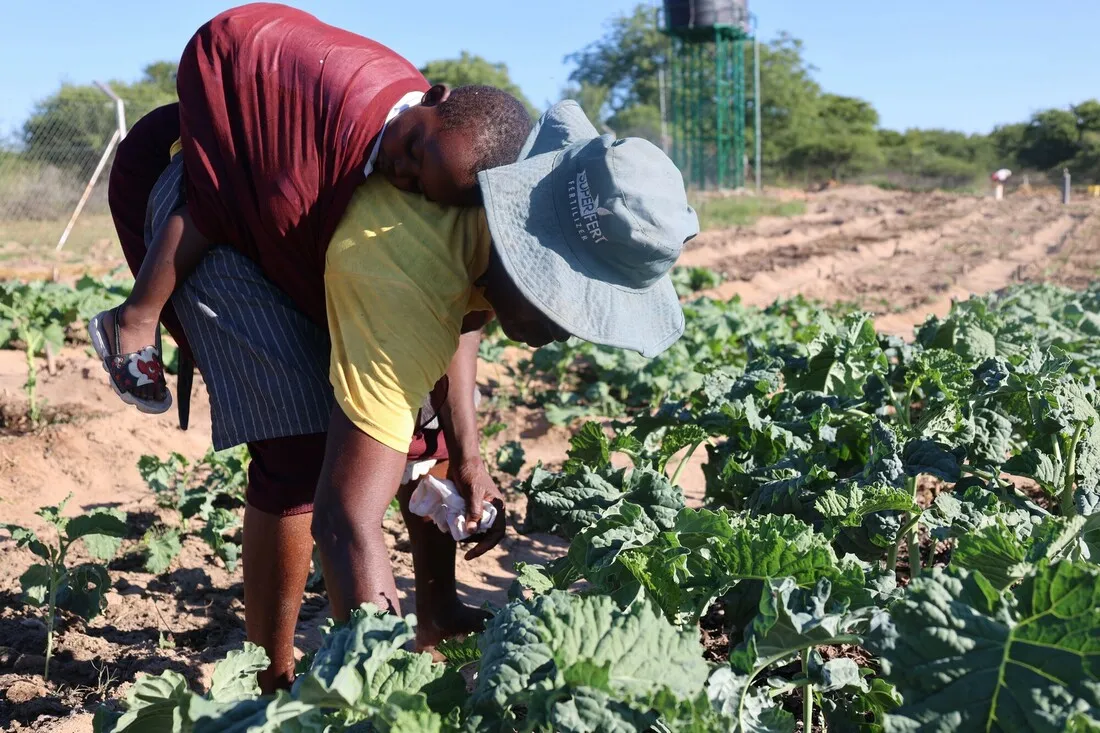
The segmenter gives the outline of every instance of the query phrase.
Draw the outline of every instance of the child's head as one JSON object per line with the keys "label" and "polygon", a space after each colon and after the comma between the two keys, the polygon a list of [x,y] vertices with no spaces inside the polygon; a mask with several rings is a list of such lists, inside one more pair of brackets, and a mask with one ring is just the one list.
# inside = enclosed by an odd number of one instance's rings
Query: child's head
{"label": "child's head", "polygon": [[422,103],[403,112],[390,122],[384,133],[374,168],[394,185],[403,190],[422,193],[429,200],[448,205],[474,205],[481,202],[476,176],[479,171],[514,163],[534,123],[523,104],[511,94],[491,86],[473,85],[449,90],[445,85],[436,85],[426,92]]}

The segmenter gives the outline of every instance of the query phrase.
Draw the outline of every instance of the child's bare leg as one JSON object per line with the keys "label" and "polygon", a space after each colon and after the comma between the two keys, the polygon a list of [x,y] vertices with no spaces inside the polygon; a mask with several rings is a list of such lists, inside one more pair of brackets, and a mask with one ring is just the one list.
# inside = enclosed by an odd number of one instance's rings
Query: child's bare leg
{"label": "child's bare leg", "polygon": [[[433,524],[409,511],[408,502],[417,482],[401,486],[398,493],[402,514],[409,533],[415,576],[415,600],[417,620],[417,649],[434,652],[435,646],[444,639],[481,630],[490,615],[486,611],[463,604],[458,599],[455,578],[456,543],[450,535],[442,532]],[[447,478],[448,461],[440,461],[429,473],[440,478]]]}
{"label": "child's bare leg", "polygon": [[[178,285],[193,271],[209,248],[209,243],[196,229],[186,206],[182,206],[169,215],[156,238],[152,241],[137,275],[130,295],[117,311],[119,319],[119,343],[114,343],[114,311],[104,315],[103,325],[115,353],[123,354],[138,351],[154,343],[161,313]],[[152,384],[133,388],[134,395],[143,399],[156,400],[163,398],[158,385]]]}

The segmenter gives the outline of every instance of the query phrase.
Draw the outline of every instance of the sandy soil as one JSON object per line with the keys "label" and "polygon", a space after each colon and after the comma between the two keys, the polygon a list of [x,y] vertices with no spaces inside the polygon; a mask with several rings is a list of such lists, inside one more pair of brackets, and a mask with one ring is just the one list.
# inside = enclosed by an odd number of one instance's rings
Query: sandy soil
{"label": "sandy soil", "polygon": [[[762,219],[752,226],[699,235],[680,262],[720,269],[728,279],[712,294],[761,305],[796,293],[831,302],[853,302],[877,314],[879,328],[907,336],[930,313],[945,314],[952,300],[1025,280],[1044,280],[1080,287],[1100,276],[1100,202],[1086,201],[1065,208],[1052,196],[1012,197],[1003,202],[943,194],[907,194],[854,186],[806,196],[807,214],[792,219]],[[241,577],[209,559],[203,544],[190,540],[168,573],[158,577],[143,572],[140,562],[124,553],[110,567],[113,584],[105,614],[90,622],[62,615],[51,682],[41,680],[45,629],[36,610],[21,607],[17,581],[32,557],[0,538],[5,563],[0,566],[0,728],[16,731],[87,731],[96,703],[123,694],[138,673],[178,669],[199,685],[209,675],[213,662],[244,639]],[[114,506],[130,513],[138,534],[158,517],[158,509],[135,467],[141,454],[201,456],[209,444],[209,407],[203,388],[196,384],[191,430],[181,433],[172,414],[147,417],[122,404],[106,387],[104,373],[84,348],[68,348],[59,356],[56,375],[40,372],[41,393],[62,421],[30,434],[0,434],[0,520],[43,528],[33,510],[74,494],[67,511],[74,514],[96,506]],[[457,571],[465,601],[503,604],[515,562],[544,559],[562,551],[563,542],[548,536],[523,536],[513,531],[500,547],[474,563],[459,561]],[[527,409],[483,418],[504,421],[509,427],[492,441],[522,440],[529,470],[537,461],[552,465],[564,459],[568,434]],[[0,350],[0,411],[20,412],[25,371],[22,353]],[[406,611],[413,609],[411,561],[400,520],[388,523],[388,540]],[[307,592],[299,622],[298,647],[304,651],[316,645],[316,628],[328,613],[323,595]],[[691,504],[702,499],[701,450],[682,476]],[[489,397],[500,370],[487,363],[481,371],[483,390]],[[510,496],[513,525],[522,517],[522,497]],[[105,272],[120,263],[96,257],[94,269]],[[48,266],[26,266],[26,274],[49,274]]]}
{"label": "sandy soil", "polygon": [[798,294],[827,302],[851,302],[877,315],[880,330],[906,335],[929,314],[945,315],[953,299],[962,299],[1024,280],[1047,280],[1078,287],[1099,276],[1100,202],[1088,199],[1065,208],[1054,197],[1018,197],[998,202],[988,199],[937,194],[886,193],[872,199],[865,187],[850,190],[840,189],[808,197],[807,214],[792,219],[762,219],[751,227],[703,233],[693,241],[680,263],[709,267],[723,273],[728,279],[711,294],[717,297],[739,296],[747,303],[761,305]]}

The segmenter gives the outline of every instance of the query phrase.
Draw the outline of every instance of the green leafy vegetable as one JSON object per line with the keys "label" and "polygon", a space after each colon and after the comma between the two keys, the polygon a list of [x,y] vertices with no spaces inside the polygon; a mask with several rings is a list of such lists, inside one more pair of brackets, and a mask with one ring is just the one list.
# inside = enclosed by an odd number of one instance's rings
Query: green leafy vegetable
{"label": "green leafy vegetable", "polygon": [[20,578],[24,600],[33,606],[46,605],[47,640],[44,677],[48,681],[53,649],[56,608],[65,608],[87,619],[97,617],[106,605],[105,595],[110,586],[110,580],[106,567],[89,562],[72,568],[66,563],[69,551],[77,540],[82,539],[91,557],[101,560],[110,560],[117,552],[121,539],[129,530],[120,511],[98,507],[90,513],[70,518],[64,517],[62,513],[72,494],[57,505],[39,508],[35,513],[56,530],[59,539],[53,545],[39,539],[34,531],[17,525],[5,524],[0,527],[7,530],[16,542],[17,547],[26,548],[46,562],[32,565]]}
{"label": "green leafy vegetable", "polygon": [[469,709],[484,720],[513,721],[517,706],[527,707],[526,725],[561,724],[567,719],[571,730],[622,729],[647,718],[647,703],[661,689],[679,700],[690,700],[701,690],[708,673],[695,634],[674,628],[651,607],[643,603],[622,611],[607,597],[581,597],[554,590],[531,601],[514,601],[499,612],[479,639],[483,658],[477,685],[470,698]]}
{"label": "green leafy vegetable", "polygon": [[999,594],[980,573],[939,572],[915,580],[872,637],[871,648],[882,656],[884,673],[895,683],[905,703],[887,718],[887,728],[907,729],[935,723],[938,730],[1062,730],[1072,716],[1100,706],[1100,689],[1093,681],[1100,655],[1100,570],[1091,565],[1063,562],[1051,565],[1043,564],[1014,590]]}

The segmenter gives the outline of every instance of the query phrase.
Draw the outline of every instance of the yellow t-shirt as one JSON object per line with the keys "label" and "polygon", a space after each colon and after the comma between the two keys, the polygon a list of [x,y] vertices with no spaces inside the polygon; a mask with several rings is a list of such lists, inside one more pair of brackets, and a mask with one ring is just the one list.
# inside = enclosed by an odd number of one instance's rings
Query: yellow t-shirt
{"label": "yellow t-shirt", "polygon": [[469,312],[491,309],[473,282],[487,268],[491,239],[482,208],[447,207],[395,188],[380,176],[372,176],[356,190],[326,252],[325,280],[328,323],[332,343],[330,378],[338,404],[357,427],[392,449],[405,453],[410,445],[416,414],[436,382],[443,376],[458,345],[463,317]]}

